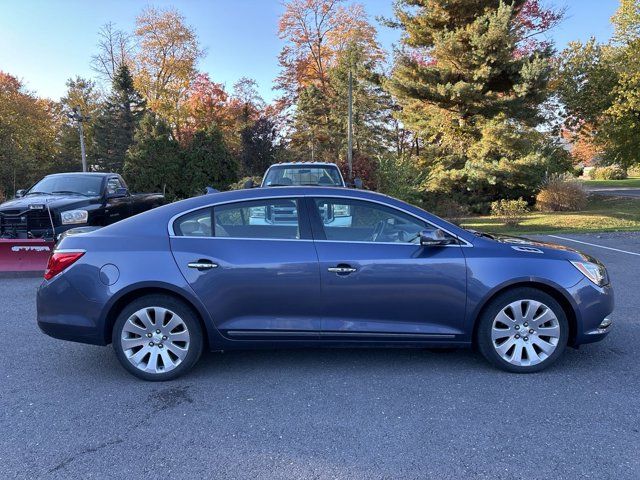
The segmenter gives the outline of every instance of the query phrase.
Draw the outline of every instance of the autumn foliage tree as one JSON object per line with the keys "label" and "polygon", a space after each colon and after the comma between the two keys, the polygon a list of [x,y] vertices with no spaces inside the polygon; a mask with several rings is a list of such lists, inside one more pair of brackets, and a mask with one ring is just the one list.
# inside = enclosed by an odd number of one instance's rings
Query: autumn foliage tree
{"label": "autumn foliage tree", "polygon": [[[284,109],[295,106],[290,112],[290,144],[299,158],[337,162],[346,157],[348,76],[350,70],[354,79],[354,99],[356,148],[365,146],[366,138],[374,138],[373,131],[376,113],[384,110],[380,97],[381,90],[375,88],[376,74],[384,59],[384,54],[377,41],[375,28],[370,24],[363,6],[357,3],[348,4],[341,0],[292,0],[286,4],[279,26],[280,37],[286,42],[279,57],[281,72],[275,83],[284,93],[279,103]],[[369,158],[372,152],[361,152],[361,158]]]}
{"label": "autumn foliage tree", "polygon": [[42,171],[48,171],[56,156],[56,138],[55,105],[51,102],[40,99],[25,89],[24,85],[15,77],[0,70],[0,198],[13,195],[18,188],[23,188],[35,181]]}
{"label": "autumn foliage tree", "polygon": [[612,19],[615,29],[613,40],[603,44],[592,38],[586,42],[571,42],[559,57],[556,73],[555,90],[564,107],[564,127],[576,134],[578,139],[587,139],[600,151],[601,162],[629,167],[640,163],[640,101],[638,95],[640,88],[640,70],[637,59],[640,54],[640,0],[622,0],[618,10]]}
{"label": "autumn foliage tree", "polygon": [[193,137],[196,131],[206,129],[215,124],[221,129],[230,122],[227,116],[227,103],[229,96],[225,90],[224,85],[212,81],[207,73],[197,73],[190,84],[185,96],[185,121],[183,127],[183,138],[187,140]]}
{"label": "autumn foliage tree", "polygon": [[151,7],[144,10],[136,21],[135,37],[138,44],[134,68],[135,86],[145,97],[149,108],[167,120],[179,137],[185,114],[185,101],[187,93],[196,73],[196,64],[203,54],[194,30],[186,24],[185,18],[175,9],[159,10]]}

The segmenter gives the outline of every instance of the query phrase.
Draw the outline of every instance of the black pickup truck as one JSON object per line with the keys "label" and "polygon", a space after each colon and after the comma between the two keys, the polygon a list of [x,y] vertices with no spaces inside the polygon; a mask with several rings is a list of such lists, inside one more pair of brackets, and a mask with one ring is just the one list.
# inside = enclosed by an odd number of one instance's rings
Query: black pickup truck
{"label": "black pickup truck", "polygon": [[61,233],[72,228],[88,226],[104,226],[164,204],[164,196],[158,193],[146,194],[131,194],[121,176],[113,173],[63,173],[48,175],[27,190],[18,190],[16,198],[0,205],[0,239],[34,239],[53,240]]}

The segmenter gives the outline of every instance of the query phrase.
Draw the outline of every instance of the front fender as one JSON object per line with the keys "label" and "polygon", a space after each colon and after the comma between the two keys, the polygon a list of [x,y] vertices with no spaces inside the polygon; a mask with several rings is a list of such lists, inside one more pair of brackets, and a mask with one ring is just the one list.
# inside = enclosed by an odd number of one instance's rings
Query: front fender
{"label": "front fender", "polygon": [[486,295],[479,301],[471,304],[468,299],[468,316],[465,322],[466,326],[465,331],[470,332],[475,331],[476,323],[482,311],[496,296],[505,291],[513,288],[522,287],[529,287],[538,288],[544,291],[551,291],[560,296],[572,309],[577,322],[581,322],[580,313],[576,300],[571,294],[570,291],[559,284],[544,277],[529,276],[527,277],[523,276],[503,282],[487,291]]}

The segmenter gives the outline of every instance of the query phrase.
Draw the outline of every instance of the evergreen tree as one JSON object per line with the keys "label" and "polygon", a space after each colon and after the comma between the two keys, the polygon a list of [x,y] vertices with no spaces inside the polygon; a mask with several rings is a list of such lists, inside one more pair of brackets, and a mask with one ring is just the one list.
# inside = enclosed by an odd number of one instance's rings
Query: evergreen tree
{"label": "evergreen tree", "polygon": [[[547,98],[553,50],[547,43],[534,41],[536,34],[546,30],[561,18],[561,14],[541,10],[536,2],[520,0],[401,0],[397,9],[398,25],[404,30],[403,43],[404,49],[399,55],[389,86],[402,107],[401,120],[419,134],[425,147],[422,151],[423,162],[429,173],[426,190],[458,193],[470,201],[484,203],[499,197],[516,197],[524,192],[506,188],[505,178],[515,171],[510,165],[518,164],[517,171],[533,182],[523,187],[525,196],[532,197],[543,178],[525,174],[521,170],[540,171],[540,161],[550,163],[543,171],[566,167],[566,156],[545,137],[541,138],[533,130],[543,122],[540,106]],[[494,141],[510,131],[517,131],[526,138],[535,137],[535,141],[502,141],[498,149],[491,148]],[[552,157],[540,159],[535,153],[543,142],[545,153]]]}
{"label": "evergreen tree", "polygon": [[238,165],[230,153],[225,143],[220,129],[214,124],[206,130],[196,131],[185,151],[184,180],[184,193],[189,196],[202,193],[205,187],[210,186],[220,190],[227,189],[229,185],[237,180]]}
{"label": "evergreen tree", "polygon": [[242,152],[241,156],[242,162],[243,173],[248,176],[262,176],[268,167],[275,162],[278,154],[278,147],[276,144],[277,132],[275,124],[270,118],[264,117],[260,117],[251,125],[244,128],[241,133]]}
{"label": "evergreen tree", "polygon": [[173,136],[171,129],[165,121],[156,117],[153,113],[148,112],[143,117],[135,134],[134,143],[126,153],[123,171],[130,188],[135,191],[154,192],[165,192],[167,199],[172,200],[183,197],[185,190],[183,180],[184,165],[183,154],[179,144]]}
{"label": "evergreen tree", "polygon": [[113,79],[112,90],[104,105],[103,109],[96,121],[94,132],[94,143],[95,160],[100,170],[120,172],[123,166],[126,152],[133,142],[135,130],[145,110],[145,102],[141,95],[136,91],[130,71],[126,64],[122,64],[117,70]]}

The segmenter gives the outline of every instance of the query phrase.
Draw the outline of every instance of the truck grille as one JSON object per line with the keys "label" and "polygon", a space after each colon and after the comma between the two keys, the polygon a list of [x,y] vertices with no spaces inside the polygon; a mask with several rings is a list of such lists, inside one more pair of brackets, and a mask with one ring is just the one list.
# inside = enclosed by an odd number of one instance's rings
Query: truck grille
{"label": "truck grille", "polygon": [[297,222],[298,218],[297,210],[295,206],[273,206],[270,207],[269,218],[272,223],[293,223]]}
{"label": "truck grille", "polygon": [[39,236],[51,230],[51,220],[49,216],[49,212],[46,208],[44,209],[12,210],[4,210],[0,211],[0,233],[5,234],[24,234],[31,233]]}

